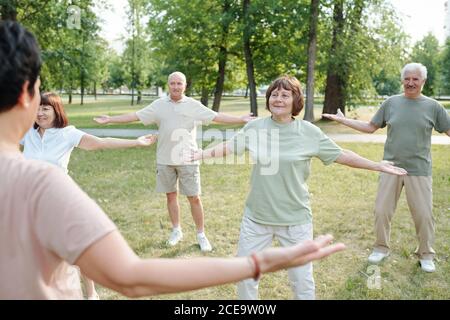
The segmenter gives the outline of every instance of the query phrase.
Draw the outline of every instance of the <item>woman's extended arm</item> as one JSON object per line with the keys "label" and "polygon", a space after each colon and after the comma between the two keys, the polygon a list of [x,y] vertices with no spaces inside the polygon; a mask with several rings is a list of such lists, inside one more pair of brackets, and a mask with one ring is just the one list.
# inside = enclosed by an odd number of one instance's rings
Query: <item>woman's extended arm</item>
{"label": "woman's extended arm", "polygon": [[405,175],[408,173],[405,169],[394,166],[392,163],[386,161],[376,162],[367,159],[351,151],[347,150],[343,150],[342,154],[334,161],[340,164],[349,166],[355,168],[365,169],[374,171],[378,171],[396,175]]}
{"label": "woman's extended arm", "polygon": [[322,236],[313,241],[308,241],[291,247],[281,248],[270,248],[256,254],[257,267],[254,260],[248,257],[226,258],[160,259],[140,259],[131,249],[118,231],[113,231],[90,246],[75,262],[81,269],[83,273],[96,282],[130,297],[136,297],[193,290],[222,284],[235,282],[255,276],[255,270],[260,269],[261,273],[270,272],[301,265],[327,256],[345,248],[343,244],[330,245],[332,236]]}
{"label": "woman's extended arm", "polygon": [[156,142],[158,136],[154,135],[145,135],[133,140],[129,139],[107,138],[100,138],[89,134],[85,134],[81,139],[78,147],[84,150],[114,149],[119,148],[141,147],[148,146]]}
{"label": "woman's extended arm", "polygon": [[134,111],[130,113],[114,116],[102,115],[94,118],[93,120],[98,123],[100,124],[117,123],[125,123],[137,121],[139,120],[139,119]]}

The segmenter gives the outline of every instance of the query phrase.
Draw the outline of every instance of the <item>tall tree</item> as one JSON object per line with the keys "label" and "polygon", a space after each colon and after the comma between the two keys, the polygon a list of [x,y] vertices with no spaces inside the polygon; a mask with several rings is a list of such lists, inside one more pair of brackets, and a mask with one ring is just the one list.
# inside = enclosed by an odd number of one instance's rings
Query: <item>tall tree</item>
{"label": "tall tree", "polygon": [[335,114],[339,108],[345,115],[345,92],[346,68],[340,68],[340,62],[343,60],[338,58],[338,56],[343,50],[343,42],[340,38],[344,30],[344,0],[337,0],[334,2],[333,17],[333,25],[332,42],[330,52],[330,60],[328,66],[323,113],[330,113]]}
{"label": "tall tree", "polygon": [[314,80],[317,45],[317,30],[319,11],[319,0],[311,0],[310,9],[310,13],[308,42],[308,46],[307,57],[308,55],[307,70],[306,102],[305,109],[304,120],[311,122],[315,121],[314,120]]}
{"label": "tall tree", "polygon": [[440,66],[442,81],[442,93],[448,95],[450,95],[450,37],[446,39],[446,40],[443,52],[440,61]]}
{"label": "tall tree", "polygon": [[[129,37],[126,41],[126,47],[121,58],[124,64],[124,76],[129,88],[131,88],[131,105],[143,103],[142,102],[143,91],[151,86],[151,76],[150,76],[152,65],[152,52],[149,41],[149,36],[147,32],[145,17],[145,11],[147,7],[147,0],[128,0],[129,7],[128,11],[129,23],[128,29]],[[135,96],[137,93],[137,98],[135,102]]]}
{"label": "tall tree", "polygon": [[[330,113],[336,113],[338,109],[345,113],[346,106],[350,107],[376,94],[375,86],[372,80],[381,75],[384,63],[388,68],[388,75],[391,80],[393,66],[398,66],[398,62],[404,58],[403,50],[407,47],[399,48],[404,42],[405,35],[397,25],[395,12],[392,6],[386,0],[373,0],[345,1],[340,0],[326,2],[333,6],[333,30],[327,62],[327,74],[323,112]],[[382,25],[394,26],[393,30],[380,27]],[[387,44],[394,44],[391,49]]]}
{"label": "tall tree", "polygon": [[3,20],[9,20],[16,21],[17,19],[17,1],[15,0],[1,0],[0,3],[0,18]]}
{"label": "tall tree", "polygon": [[251,5],[250,0],[243,0],[243,46],[248,82],[250,93],[250,112],[255,116],[259,115],[258,114],[257,97],[255,75],[254,65],[251,44],[252,30],[253,22],[250,15]]}
{"label": "tall tree", "polygon": [[438,78],[439,60],[440,49],[438,40],[432,33],[428,33],[424,38],[416,43],[413,48],[411,56],[411,61],[417,62],[421,63],[427,67],[427,80],[425,84],[422,92],[426,95],[432,96],[438,93],[438,88],[436,87]]}
{"label": "tall tree", "polygon": [[[218,60],[218,73],[214,93],[214,100],[212,108],[215,112],[219,111],[220,105],[221,100],[224,89],[225,76],[226,66],[228,58],[228,48],[230,25],[234,18],[234,14],[232,10],[231,1],[229,0],[223,0],[222,7],[222,14],[220,23],[221,25],[221,38],[219,47]],[[207,91],[202,93],[203,101],[205,98],[205,94],[208,91],[206,87],[203,89]]]}

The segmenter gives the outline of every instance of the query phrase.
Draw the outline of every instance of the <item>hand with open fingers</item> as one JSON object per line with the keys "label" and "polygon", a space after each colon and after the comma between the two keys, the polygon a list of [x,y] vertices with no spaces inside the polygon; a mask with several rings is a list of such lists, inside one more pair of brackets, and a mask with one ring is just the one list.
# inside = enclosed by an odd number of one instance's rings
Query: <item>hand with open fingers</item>
{"label": "hand with open fingers", "polygon": [[291,247],[275,248],[269,248],[257,254],[260,262],[261,272],[273,272],[279,270],[303,265],[312,261],[321,259],[337,252],[345,249],[345,245],[343,243],[331,244],[333,237],[330,235],[322,235],[313,240],[306,241]]}
{"label": "hand with open fingers", "polygon": [[257,119],[257,117],[253,116],[253,113],[249,113],[249,114],[241,116],[240,119],[241,117],[242,121],[246,122],[246,123],[251,121]]}
{"label": "hand with open fingers", "polygon": [[345,115],[342,113],[340,109],[338,109],[337,114],[328,114],[326,113],[322,114],[322,116],[331,120],[338,121],[340,119],[345,119]]}
{"label": "hand with open fingers", "polygon": [[93,118],[94,121],[100,124],[108,124],[110,120],[110,116],[106,115],[103,115]]}
{"label": "hand with open fingers", "polygon": [[380,162],[380,171],[385,173],[402,176],[407,175],[408,172],[404,169],[399,167],[394,166],[394,163],[392,162],[383,160],[383,161]]}
{"label": "hand with open fingers", "polygon": [[157,141],[157,135],[150,134],[148,135],[141,136],[137,138],[138,144],[141,146],[149,146],[153,144]]}

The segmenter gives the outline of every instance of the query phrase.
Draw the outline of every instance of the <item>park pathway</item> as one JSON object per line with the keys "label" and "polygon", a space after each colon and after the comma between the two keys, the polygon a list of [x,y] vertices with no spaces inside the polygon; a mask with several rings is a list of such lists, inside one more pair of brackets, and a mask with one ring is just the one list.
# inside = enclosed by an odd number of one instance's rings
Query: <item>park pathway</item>
{"label": "park pathway", "polygon": [[[100,137],[120,137],[133,138],[148,134],[153,134],[157,133],[157,130],[140,129],[87,129],[79,128],[85,132]],[[384,143],[386,140],[386,135],[368,134],[327,134],[331,139],[337,142],[348,142],[371,143]],[[211,140],[212,137],[227,140],[231,138],[235,131],[220,131],[216,129],[207,129],[209,130],[198,131],[197,139]],[[450,145],[450,137],[443,135],[432,135],[432,144],[443,145]]]}

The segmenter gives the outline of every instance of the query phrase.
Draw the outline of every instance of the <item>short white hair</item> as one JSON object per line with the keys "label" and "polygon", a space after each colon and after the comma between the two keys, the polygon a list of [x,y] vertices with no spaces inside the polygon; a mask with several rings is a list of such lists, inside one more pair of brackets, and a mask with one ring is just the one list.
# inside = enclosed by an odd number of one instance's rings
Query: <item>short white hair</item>
{"label": "short white hair", "polygon": [[176,76],[182,79],[185,84],[186,82],[186,76],[181,72],[177,71],[172,73],[168,76],[168,81],[169,83],[171,78]]}
{"label": "short white hair", "polygon": [[425,80],[427,79],[427,68],[423,65],[420,63],[409,63],[404,66],[401,72],[401,78],[403,81],[405,74],[405,73],[413,71],[419,71],[422,79]]}

